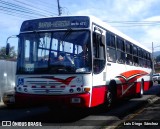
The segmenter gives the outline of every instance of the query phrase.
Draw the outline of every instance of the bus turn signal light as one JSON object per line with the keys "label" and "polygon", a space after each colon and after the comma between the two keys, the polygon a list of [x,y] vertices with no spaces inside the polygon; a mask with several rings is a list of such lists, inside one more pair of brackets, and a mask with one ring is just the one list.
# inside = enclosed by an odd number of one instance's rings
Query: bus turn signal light
{"label": "bus turn signal light", "polygon": [[88,87],[86,88],[84,88],[85,93],[86,92],[89,92],[90,90],[90,88]]}

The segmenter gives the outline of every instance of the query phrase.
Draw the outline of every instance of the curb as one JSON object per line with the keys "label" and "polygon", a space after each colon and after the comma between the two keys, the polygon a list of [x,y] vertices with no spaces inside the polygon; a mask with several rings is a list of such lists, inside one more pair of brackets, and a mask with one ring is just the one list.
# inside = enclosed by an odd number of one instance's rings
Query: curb
{"label": "curb", "polygon": [[0,107],[6,105],[2,102],[0,102]]}
{"label": "curb", "polygon": [[1,96],[0,97],[0,107],[2,107],[6,104],[4,104]]}
{"label": "curb", "polygon": [[[133,114],[139,112],[141,112],[143,108],[151,104],[152,104],[158,100],[156,95],[154,95],[150,97],[143,102],[138,102],[133,106],[132,104],[132,108],[131,106],[127,111],[126,109],[126,113],[128,111],[134,110],[133,111],[131,114],[127,115],[124,117],[123,118],[123,119],[118,121],[114,123],[111,124],[113,125],[107,126],[106,126],[102,129],[118,129],[120,126],[121,128],[121,126],[126,120],[131,119],[134,117]],[[135,107],[137,107],[136,111],[135,109],[134,111]]]}

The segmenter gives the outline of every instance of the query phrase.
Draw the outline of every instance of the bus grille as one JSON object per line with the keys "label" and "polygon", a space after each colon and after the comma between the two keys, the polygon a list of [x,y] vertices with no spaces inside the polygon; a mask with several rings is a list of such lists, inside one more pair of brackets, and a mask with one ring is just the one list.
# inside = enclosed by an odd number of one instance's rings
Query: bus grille
{"label": "bus grille", "polygon": [[41,94],[62,94],[65,89],[66,86],[63,84],[59,82],[51,81],[26,81],[27,85],[29,85],[34,93]]}

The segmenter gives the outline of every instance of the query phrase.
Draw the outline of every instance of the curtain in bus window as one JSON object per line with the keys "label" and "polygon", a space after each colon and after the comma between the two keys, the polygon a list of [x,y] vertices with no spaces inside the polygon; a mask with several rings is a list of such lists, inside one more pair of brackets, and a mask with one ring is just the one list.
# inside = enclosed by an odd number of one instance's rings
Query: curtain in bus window
{"label": "curtain in bus window", "polygon": [[133,56],[133,62],[135,66],[138,66],[139,62],[138,64],[138,57],[137,56]]}
{"label": "curtain in bus window", "polygon": [[125,53],[121,51],[117,51],[117,62],[120,63],[125,63]]}
{"label": "curtain in bus window", "polygon": [[126,54],[126,64],[131,65],[133,64],[132,55],[130,54]]}
{"label": "curtain in bus window", "polygon": [[132,45],[128,42],[126,42],[126,64],[128,65],[132,65],[133,64],[132,53]]}
{"label": "curtain in bus window", "polygon": [[113,34],[107,33],[106,38],[106,40],[107,46],[115,48],[115,36]]}
{"label": "curtain in bus window", "polygon": [[112,62],[116,62],[116,50],[113,48],[107,48],[107,57],[108,61]]}
{"label": "curtain in bus window", "polygon": [[117,49],[123,51],[125,50],[124,43],[125,42],[121,39],[117,38]]}
{"label": "curtain in bus window", "polygon": [[94,67],[93,65],[94,73],[98,73],[101,72],[104,67],[105,61],[105,60],[94,59],[93,61]]}
{"label": "curtain in bus window", "polygon": [[140,56],[139,58],[139,64],[142,68],[143,64],[143,60]]}

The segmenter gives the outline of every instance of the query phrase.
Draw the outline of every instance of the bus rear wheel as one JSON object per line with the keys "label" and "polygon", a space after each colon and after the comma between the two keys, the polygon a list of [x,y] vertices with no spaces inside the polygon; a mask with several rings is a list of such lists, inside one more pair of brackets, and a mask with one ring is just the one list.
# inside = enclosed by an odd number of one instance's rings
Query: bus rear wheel
{"label": "bus rear wheel", "polygon": [[140,86],[140,91],[137,95],[138,98],[142,98],[144,93],[144,82],[143,81],[139,82],[141,83]]}

